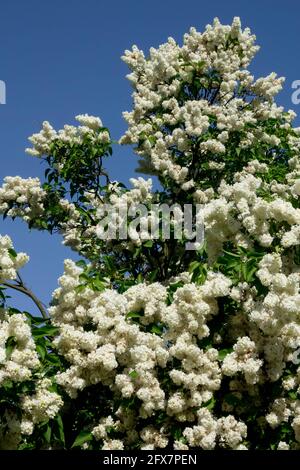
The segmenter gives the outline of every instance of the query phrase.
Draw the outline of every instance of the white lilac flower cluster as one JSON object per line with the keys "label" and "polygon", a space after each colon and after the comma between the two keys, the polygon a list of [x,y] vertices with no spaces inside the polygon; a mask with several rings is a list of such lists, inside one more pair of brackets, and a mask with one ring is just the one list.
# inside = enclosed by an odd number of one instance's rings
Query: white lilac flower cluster
{"label": "white lilac flower cluster", "polygon": [[[198,423],[192,427],[187,427],[184,432],[184,436],[186,437],[188,444],[192,447],[199,447],[205,450],[213,450],[218,440],[220,447],[225,447],[237,450],[248,450],[245,446],[241,444],[247,435],[247,426],[242,422],[237,420],[231,415],[216,420],[208,409],[200,409],[198,412]],[[187,445],[185,449],[189,449]]]}
{"label": "white lilac flower cluster", "polygon": [[12,241],[8,235],[2,236],[0,234],[0,282],[7,280],[14,280],[17,276],[17,271],[25,265],[29,261],[29,256],[24,253],[16,253],[13,248],[13,244]]}
{"label": "white lilac flower cluster", "polygon": [[44,121],[40,132],[32,135],[29,139],[33,146],[32,148],[27,148],[26,150],[28,154],[35,156],[49,155],[51,145],[54,141],[58,141],[69,144],[79,144],[83,142],[83,139],[88,137],[93,143],[106,143],[110,141],[109,133],[105,130],[102,129],[103,126],[100,118],[85,114],[83,115],[78,115],[74,118],[79,122],[80,126],[65,125],[64,128],[57,131],[52,127],[48,121]]}
{"label": "white lilac flower cluster", "polygon": [[[152,180],[140,177],[130,179],[133,188],[127,191],[122,190],[117,184],[111,184],[106,198],[97,198],[93,192],[86,192],[85,196],[90,208],[96,211],[95,218],[96,224],[87,226],[83,233],[81,213],[76,208],[75,204],[64,198],[59,199],[59,207],[68,215],[60,226],[60,232],[63,237],[63,243],[75,251],[81,252],[83,248],[91,245],[91,240],[101,238],[104,230],[101,224],[105,217],[110,217],[109,232],[118,236],[120,227],[136,216],[139,205],[151,204],[153,200],[152,185]],[[29,224],[42,219],[45,214],[45,202],[47,198],[46,192],[41,186],[39,178],[31,178],[25,179],[18,177],[6,177],[0,191],[0,213],[14,218],[19,217]],[[126,243],[129,248],[141,244],[142,240],[149,238],[149,228],[153,219],[151,211],[139,219],[144,230],[128,230],[128,239]],[[182,213],[176,220],[181,224]],[[107,234],[107,243],[111,242]],[[106,207],[110,208],[111,212],[107,212]]]}
{"label": "white lilac flower cluster", "polygon": [[[224,242],[230,241],[251,249],[255,239],[263,247],[270,247],[273,237],[277,235],[281,248],[279,252],[267,254],[259,262],[256,275],[267,291],[262,299],[256,288],[245,282],[231,287],[231,280],[219,273],[209,271],[206,282],[201,286],[191,283],[190,276],[180,275],[184,285],[176,290],[171,304],[166,306],[167,286],[158,283],[133,285],[123,295],[109,289],[99,294],[89,289],[75,293],[81,271],[72,261],[65,262],[65,273],[60,280],[61,286],[54,294],[54,306],[51,310],[52,321],[61,329],[56,342],[58,349],[71,364],[70,369],[57,375],[57,380],[73,397],[88,385],[100,382],[124,398],[137,397],[140,404],[138,414],[126,421],[123,410],[119,409],[117,430],[124,434],[123,445],[137,439],[132,430],[137,420],[148,418],[161,409],[181,423],[197,423],[184,429],[185,444],[179,441],[174,444],[175,448],[184,448],[188,445],[211,449],[216,445],[239,449],[245,448],[246,426],[238,417],[231,415],[216,419],[212,413],[200,407],[214,398],[214,393],[222,388],[222,381],[229,377],[231,393],[239,400],[247,390],[259,403],[261,399],[259,385],[280,380],[284,376],[286,365],[300,344],[299,316],[300,306],[299,282],[300,270],[291,257],[280,252],[300,244],[299,238],[286,247],[286,235],[300,224],[299,210],[290,203],[297,196],[294,191],[299,175],[295,169],[287,175],[284,193],[280,198],[282,188],[266,183],[254,174],[263,168],[254,160],[242,172],[237,174],[232,184],[222,183],[218,193],[211,194],[204,205],[204,218],[206,222],[206,235],[210,240],[208,251],[212,248],[211,258],[221,253]],[[211,334],[209,322],[219,314],[217,297],[233,298],[239,305],[229,320],[232,351],[220,362],[217,349],[224,339],[217,331],[214,335],[215,346],[205,350],[196,344]],[[156,431],[160,437],[156,442],[153,436],[147,440],[143,432],[145,448],[164,447],[168,443],[164,428]],[[165,370],[175,389],[167,395],[157,376],[157,367]],[[143,330],[147,326],[157,322],[164,325],[161,337]],[[293,429],[297,429],[296,405],[289,399],[287,406],[291,411],[288,416],[293,418]],[[266,200],[256,193],[262,185],[269,190],[272,200]],[[104,446],[117,445],[106,436],[98,433]],[[142,312],[138,325],[130,320],[130,314]],[[222,406],[224,412],[233,413],[234,407],[224,402]],[[94,330],[85,331],[85,324],[93,322]],[[299,387],[297,380],[291,377],[291,388]],[[262,235],[268,232],[272,238],[267,244]],[[266,415],[265,426],[276,421]],[[134,193],[133,201],[139,201],[141,193]],[[270,412],[273,417],[277,408],[271,404]],[[255,229],[246,221],[252,217]],[[174,361],[178,361],[176,367],[170,367]],[[116,193],[115,200],[124,196]],[[286,446],[282,440],[280,448]],[[279,424],[283,421],[276,418]]]}
{"label": "white lilac flower cluster", "polygon": [[254,342],[247,337],[239,338],[233,348],[234,352],[227,355],[223,361],[222,370],[223,374],[229,376],[233,376],[240,372],[245,378],[246,384],[252,384],[256,383],[259,379],[258,373],[262,366],[262,360],[258,359],[255,353],[256,346]]}
{"label": "white lilac flower cluster", "polygon": [[[287,248],[299,245],[300,235],[300,209],[295,207],[294,203],[299,197],[300,166],[299,159],[295,157],[290,160],[290,170],[281,184],[272,181],[268,184],[263,178],[264,165],[255,160],[249,162],[243,171],[236,173],[231,184],[222,181],[217,191],[209,190],[197,190],[194,195],[195,201],[202,205],[201,213],[204,223],[209,257],[212,261],[221,253],[224,242],[230,241],[248,248],[252,246],[254,240],[264,247],[270,247],[275,237],[280,237],[282,248]],[[127,230],[128,239],[119,243],[130,249],[150,237],[149,227],[153,224],[153,215],[150,204],[154,201],[152,190],[152,180],[139,177],[130,179],[133,189],[125,192],[117,186],[112,187],[105,200],[100,200],[90,193],[85,194],[91,207],[96,210],[95,219],[97,224],[87,226],[84,232],[82,231],[81,216],[74,204],[65,199],[60,199],[60,205],[68,214],[67,221],[63,222],[60,229],[66,245],[79,252],[83,249],[83,242],[86,246],[90,240],[103,237],[102,232],[106,231],[105,224],[100,224],[108,215],[105,208],[109,205],[112,210],[108,229],[113,239],[119,234],[119,228],[130,219],[129,213],[136,215],[139,204],[148,205],[150,211],[139,217],[141,230]],[[20,216],[28,222],[36,217],[43,209],[43,191],[40,187],[40,183],[36,181],[35,189],[30,191],[29,197],[24,195],[24,205],[14,207],[9,212],[9,216]],[[3,213],[7,208],[7,201],[19,201],[14,192],[8,187],[6,182],[0,190],[0,196],[4,202],[0,208]],[[181,228],[183,213],[178,206],[178,212],[173,220],[174,228],[177,222]],[[23,187],[32,186],[32,181],[22,180]],[[32,199],[32,192],[36,193],[37,197]]]}
{"label": "white lilac flower cluster", "polygon": [[[61,233],[63,237],[63,243],[75,251],[81,252],[85,248],[92,246],[93,240],[98,239],[105,240],[109,247],[112,239],[115,244],[120,234],[120,229],[126,228],[127,239],[118,242],[121,246],[125,246],[132,251],[134,246],[141,245],[142,241],[149,239],[150,235],[149,228],[153,219],[151,210],[140,217],[140,222],[141,230],[127,228],[128,222],[138,215],[139,206],[142,204],[145,209],[148,205],[150,206],[153,200],[152,185],[152,179],[145,180],[141,177],[129,179],[133,189],[124,192],[117,184],[110,184],[108,194],[99,200],[92,192],[87,192],[85,195],[89,205],[95,212],[94,216],[95,224],[87,226],[83,232],[80,212],[76,208],[74,204],[65,199],[60,199],[60,205],[68,214],[67,220],[61,224]],[[108,225],[105,221],[109,220]]]}
{"label": "white lilac flower cluster", "polygon": [[[273,74],[255,81],[246,68],[257,49],[249,29],[242,30],[238,18],[230,26],[222,26],[217,19],[202,35],[192,28],[180,48],[173,39],[157,49],[151,49],[148,60],[137,47],[125,52],[125,60],[132,69],[131,80],[134,87],[134,111],[124,114],[130,126],[121,142],[136,143],[146,169],[179,184],[174,194],[201,204],[206,238],[205,265],[205,277],[201,280],[191,272],[177,272],[159,282],[144,281],[118,291],[117,284],[108,279],[102,291],[81,284],[83,269],[70,260],[65,260],[65,270],[54,293],[50,310],[52,323],[59,331],[54,341],[55,348],[68,365],[55,375],[55,380],[73,400],[95,385],[103,386],[115,406],[106,407],[100,419],[90,425],[92,437],[102,449],[163,448],[172,445],[180,451],[195,447],[204,449],[225,448],[236,449],[259,448],[261,436],[273,435],[275,449],[300,449],[300,368],[296,359],[300,345],[300,130],[291,128],[292,112],[285,113],[272,102],[283,81]],[[100,198],[90,191],[84,195],[95,221],[81,228],[82,220],[76,205],[63,198],[59,204],[70,215],[61,228],[65,244],[80,252],[97,238],[96,224],[104,220],[106,203],[120,209],[115,219],[110,221],[110,229],[120,226],[130,206],[136,209],[140,203],[150,205],[155,199],[151,179],[131,179],[133,188],[127,191],[116,183],[110,184],[106,195]],[[28,325],[22,315],[8,316],[2,312],[0,330],[0,380],[23,381],[30,377],[38,361]],[[23,420],[7,415],[8,428],[6,448],[13,447],[21,434],[30,435],[35,423],[55,417],[62,406],[62,399],[49,389],[48,379],[38,381],[35,394],[22,398]],[[43,192],[37,180],[23,180],[6,178],[0,193],[0,211],[29,220],[38,214],[43,215]],[[58,133],[45,123],[41,133],[32,137],[34,155],[46,155],[54,139],[77,144],[86,133],[94,139],[102,125],[100,120],[86,115],[77,117],[82,127],[67,126]],[[8,236],[0,239],[0,280],[13,279],[26,255],[14,257]],[[222,172],[227,164],[223,158],[232,139],[237,133],[240,137],[238,148],[249,153],[249,157],[229,179]],[[205,186],[190,174],[195,147],[199,156],[208,158],[207,168],[219,182]],[[143,232],[129,232],[129,239],[107,244],[111,253],[131,252],[142,245]],[[253,148],[264,145],[270,150],[286,146],[288,164],[274,167],[273,158],[260,160]],[[186,90],[196,77],[213,90],[213,96],[187,96]],[[153,214],[149,213],[140,220],[141,227],[148,228]],[[7,339],[15,337],[16,345],[7,358]],[[277,135],[267,129],[270,122],[277,121]],[[246,92],[250,93],[254,100],[245,103]],[[11,210],[10,203],[14,201],[19,204]]]}
{"label": "white lilac flower cluster", "polygon": [[[90,384],[100,382],[110,387],[112,391],[126,398],[136,396],[140,401],[141,405],[136,416],[124,417],[124,410],[118,410],[116,422],[112,417],[103,418],[100,424],[93,429],[93,434],[97,440],[103,440],[103,448],[120,448],[134,439],[134,423],[141,418],[148,418],[157,410],[166,410],[167,415],[174,417],[179,422],[197,422],[193,427],[187,426],[183,432],[188,444],[175,443],[175,448],[199,447],[212,450],[217,444],[234,449],[246,448],[242,444],[247,434],[247,426],[232,415],[217,419],[206,409],[200,406],[212,398],[214,391],[220,390],[222,375],[235,375],[241,370],[250,377],[250,384],[261,366],[262,360],[252,365],[251,358],[255,344],[248,338],[239,338],[233,352],[242,364],[229,371],[229,362],[235,360],[229,354],[220,368],[217,349],[210,348],[206,353],[196,345],[195,338],[201,339],[209,335],[209,328],[205,323],[218,313],[216,297],[229,295],[231,282],[220,274],[210,274],[206,283],[202,286],[187,284],[177,290],[172,305],[166,306],[166,287],[158,284],[141,284],[128,289],[123,295],[109,289],[98,295],[89,290],[76,294],[76,298],[71,298],[81,270],[70,261],[66,261],[66,273],[61,277],[61,286],[54,294],[55,304],[51,312],[54,324],[59,326],[60,334],[56,341],[58,349],[72,365],[68,371],[57,375],[57,380],[72,396]],[[139,436],[143,441],[142,449],[165,448],[169,442],[165,430],[146,427],[141,430]],[[140,325],[148,325],[158,320],[166,325],[166,331],[162,338],[143,332],[127,318],[128,314],[143,311]],[[165,368],[176,357],[180,365],[168,371],[168,376],[177,388],[168,398],[157,377],[156,367]],[[112,428],[124,434],[123,441],[113,441],[109,439],[106,430]],[[84,330],[84,325],[92,320],[95,326],[94,332]],[[124,371],[119,371],[120,365]]]}
{"label": "white lilac flower cluster", "polygon": [[269,412],[266,417],[267,422],[272,429],[277,429],[280,425],[290,423],[291,426],[294,432],[296,442],[294,442],[290,445],[283,441],[279,443],[278,448],[280,450],[285,450],[294,449],[298,450],[300,446],[300,401],[281,398],[278,398],[273,402]]}
{"label": "white lilac flower cluster", "polygon": [[[133,111],[123,113],[129,127],[120,142],[124,144],[137,144],[136,153],[141,156],[141,171],[155,172],[170,178],[185,190],[193,188],[198,184],[190,170],[202,161],[210,161],[211,168],[218,171],[223,168],[222,156],[226,151],[227,142],[231,141],[231,135],[240,134],[239,149],[251,147],[259,143],[266,143],[271,147],[280,146],[281,138],[266,130],[265,123],[270,119],[281,117],[283,121],[281,127],[287,130],[291,129],[290,121],[296,116],[291,110],[283,116],[283,107],[277,107],[272,98],[281,90],[283,80],[273,73],[266,77],[255,80],[246,68],[259,48],[254,44],[255,36],[251,34],[249,29],[242,30],[239,18],[234,18],[232,25],[221,25],[217,18],[201,35],[194,27],[184,36],[181,48],[172,37],[157,49],[151,47],[149,57],[145,57],[144,53],[134,45],[131,51],[126,50],[123,59],[132,71],[128,76],[134,88],[133,98],[134,106]],[[299,149],[299,137],[290,132],[289,143],[294,150]],[[195,93],[195,86],[200,84],[205,91],[204,95]],[[213,90],[211,96],[207,95],[209,87]],[[245,98],[247,94],[253,98],[249,101]]]}
{"label": "white lilac flower cluster", "polygon": [[16,313],[10,314],[3,308],[0,313],[0,392],[5,399],[5,386],[12,383],[18,385],[31,382],[36,392],[30,394],[26,393],[26,388],[18,397],[20,403],[18,412],[6,411],[0,422],[0,449],[16,449],[24,436],[30,436],[33,432],[36,424],[55,417],[63,404],[62,398],[55,392],[49,390],[52,385],[52,380],[44,378],[39,379],[42,366],[36,349],[36,345],[32,335],[31,327],[25,314]]}
{"label": "white lilac flower cluster", "polygon": [[0,213],[4,213],[8,216],[13,217],[20,217],[29,223],[34,218],[40,217],[43,213],[44,209],[43,202],[45,196],[45,192],[42,188],[39,178],[29,178],[25,179],[18,176],[13,177],[4,177],[4,183],[0,189]]}
{"label": "white lilac flower cluster", "polygon": [[[10,380],[14,382],[22,382],[31,378],[33,371],[38,368],[40,364],[34,341],[32,337],[31,330],[26,317],[24,314],[20,314],[8,315],[3,308],[1,313],[0,326],[0,387],[5,381]],[[13,346],[10,352],[8,348],[9,344],[7,342],[10,338],[13,342]]]}
{"label": "white lilac flower cluster", "polygon": [[[21,423],[21,430],[23,434],[32,434],[34,424],[50,419],[55,417],[63,405],[63,400],[57,393],[49,390],[52,385],[51,379],[44,378],[37,382],[35,394],[30,396],[24,396],[21,404],[24,414],[23,423]],[[31,429],[29,424],[26,430],[24,422],[32,423]]]}
{"label": "white lilac flower cluster", "polygon": [[[18,384],[30,381],[42,366],[40,362],[30,324],[26,315],[21,313],[13,313],[4,306],[0,310],[0,389],[9,383]],[[43,379],[37,386],[35,395],[31,396],[23,394],[20,398],[22,418],[11,412],[6,412],[4,420],[0,422],[0,449],[15,448],[21,440],[21,436],[33,434],[34,424],[55,416],[62,405],[62,400],[58,394],[47,390],[51,384],[50,379]],[[10,236],[0,236],[0,283],[17,279],[17,271],[30,259],[25,253],[15,253]]]}
{"label": "white lilac flower cluster", "polygon": [[[46,378],[37,380],[36,385],[36,390],[33,395],[23,394],[20,398],[20,413],[6,412],[5,415],[5,419],[0,424],[0,449],[16,449],[20,443],[22,439],[32,435],[36,425],[55,417],[58,413],[63,404],[62,398],[56,392],[48,391],[52,384],[51,380]],[[6,426],[6,432],[5,429],[4,422]]]}
{"label": "white lilac flower cluster", "polygon": [[250,249],[255,241],[261,246],[267,248],[271,246],[275,238],[279,238],[282,249],[300,245],[300,209],[296,207],[294,203],[299,197],[295,192],[299,179],[299,162],[297,158],[297,169],[287,174],[283,183],[279,185],[274,182],[268,183],[264,181],[262,176],[255,176],[259,163],[252,160],[244,170],[235,174],[233,183],[229,184],[222,180],[217,193],[206,191],[197,191],[196,197],[203,204],[202,210],[209,257],[214,260],[221,252],[224,242],[231,241],[236,245],[240,245]]}
{"label": "white lilac flower cluster", "polygon": [[3,307],[0,313],[0,392],[3,399],[5,398],[5,388],[7,384],[14,384],[18,385],[31,382],[34,383],[35,393],[31,395],[24,392],[17,398],[20,400],[20,408],[18,412],[6,411],[0,422],[0,449],[16,449],[24,436],[28,436],[33,433],[35,424],[42,422],[50,418],[54,418],[63,404],[61,397],[57,393],[48,390],[52,383],[50,379],[36,379],[42,366],[36,349],[36,345],[32,335],[31,327],[25,314],[17,313],[12,314],[7,312]]}
{"label": "white lilac flower cluster", "polygon": [[[111,215],[109,215],[109,230],[112,235],[112,238],[116,238],[114,234],[119,235],[121,227],[127,227],[127,223],[132,220],[137,216],[140,205],[143,205],[144,209],[153,201],[152,184],[152,179],[137,178],[130,178],[130,182],[133,188],[125,192],[120,190],[117,186],[111,188],[112,190],[108,196],[107,203],[111,210]],[[129,246],[136,245],[140,245],[142,240],[146,240],[150,237],[149,228],[151,223],[152,215],[151,211],[146,210],[145,214],[141,214],[139,221],[141,227],[139,231],[129,225],[127,233],[127,242]],[[96,215],[98,224],[97,236],[100,238],[105,237],[105,225],[100,223],[106,215],[104,204],[98,202]],[[108,236],[108,244],[109,242],[109,234]]]}
{"label": "white lilac flower cluster", "polygon": [[[147,419],[159,411],[165,411],[167,415],[183,423],[200,422],[192,428],[187,427],[184,434],[190,446],[199,446],[203,448],[213,448],[219,442],[226,447],[237,448],[246,435],[246,425],[231,416],[216,421],[208,410],[201,409],[201,405],[210,400],[221,385],[222,373],[216,348],[211,348],[206,351],[197,346],[197,341],[207,337],[210,332],[207,322],[218,313],[217,298],[229,295],[231,283],[227,278],[219,273],[210,272],[207,281],[201,286],[189,283],[176,290],[172,304],[166,306],[167,288],[159,283],[135,285],[122,294],[109,289],[97,293],[88,289],[78,292],[74,289],[78,283],[81,270],[69,259],[65,263],[65,272],[60,281],[60,286],[54,293],[54,305],[50,310],[53,324],[59,327],[59,334],[54,343],[59,351],[70,363],[69,369],[56,375],[56,380],[72,397],[91,384],[103,383],[117,396],[138,399],[139,405],[130,420],[121,405],[116,415],[117,421],[110,417],[104,418],[92,431],[97,440],[103,440],[103,446],[116,445],[119,449],[119,443],[111,444],[105,429],[113,427],[123,434],[123,444],[135,440],[133,423],[141,419]],[[169,440],[162,430],[146,428],[142,429],[139,435],[145,444],[141,448],[148,449],[167,446]],[[161,335],[154,334],[145,328],[155,322],[164,325]],[[172,384],[173,392],[167,395],[157,370],[164,374],[164,379]],[[212,436],[207,439],[206,419],[212,420]],[[139,325],[131,320],[133,313],[141,315]],[[89,329],[84,328],[89,323]]]}
{"label": "white lilac flower cluster", "polygon": [[32,395],[26,394],[20,395],[20,409],[18,413],[10,411],[5,411],[4,418],[0,423],[0,449],[8,450],[10,449],[14,450],[18,448],[23,439],[27,438],[33,434],[36,425],[42,422],[46,422],[50,419],[56,417],[63,404],[62,398],[55,392],[48,390],[52,384],[51,380],[45,378],[37,380],[36,385],[36,392]]}

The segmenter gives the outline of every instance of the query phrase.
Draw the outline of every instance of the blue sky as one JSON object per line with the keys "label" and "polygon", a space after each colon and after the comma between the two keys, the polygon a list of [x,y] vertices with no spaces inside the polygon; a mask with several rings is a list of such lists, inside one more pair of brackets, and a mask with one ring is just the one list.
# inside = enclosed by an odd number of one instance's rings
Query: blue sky
{"label": "blue sky", "polygon": [[[291,83],[300,78],[299,47],[300,4],[295,1],[276,2],[268,0],[237,1],[161,0],[133,0],[104,2],[95,0],[53,0],[49,1],[27,0],[9,0],[1,3],[0,10],[1,23],[0,34],[0,79],[5,81],[7,88],[7,103],[0,106],[0,135],[1,181],[5,175],[42,176],[43,168],[38,160],[24,153],[28,136],[39,130],[42,120],[48,120],[58,129],[66,123],[73,123],[74,116],[80,113],[87,113],[100,116],[105,125],[109,127],[114,138],[119,138],[126,127],[122,117],[122,111],[131,109],[131,88],[125,77],[128,71],[120,58],[124,50],[135,43],[146,52],[151,46],[156,47],[172,35],[179,43],[183,35],[192,25],[201,30],[217,15],[223,23],[231,23],[233,16],[241,16],[243,26],[249,26],[256,35],[261,48],[251,68],[256,77],[262,76],[274,71],[287,78],[284,89],[277,101],[287,108],[299,112],[298,107],[291,102]],[[22,271],[26,282],[44,302],[48,302],[63,270],[63,259],[68,257],[77,259],[75,254],[61,245],[61,237],[34,231],[30,232],[22,222],[14,221],[0,221],[0,234],[10,234],[18,251],[25,251],[30,255],[31,261]],[[137,159],[130,149],[118,148],[108,165],[112,179],[119,179],[126,183],[133,174]],[[35,311],[30,302],[15,294],[14,306]],[[298,117],[295,125],[300,125]]]}

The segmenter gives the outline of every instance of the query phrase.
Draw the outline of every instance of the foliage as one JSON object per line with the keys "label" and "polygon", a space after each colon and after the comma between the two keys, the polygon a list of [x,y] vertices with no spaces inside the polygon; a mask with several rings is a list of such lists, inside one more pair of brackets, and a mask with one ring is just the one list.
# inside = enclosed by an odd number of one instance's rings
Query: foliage
{"label": "foliage", "polygon": [[[292,127],[293,113],[276,106],[274,99],[283,82],[275,73],[255,81],[247,68],[257,49],[254,36],[235,18],[231,26],[222,26],[217,19],[202,35],[193,28],[185,35],[182,48],[171,38],[147,57],[135,46],[122,57],[132,71],[128,77],[134,86],[133,111],[124,113],[129,128],[118,143],[133,145],[140,159],[139,172],[157,176],[161,188],[153,192],[151,179],[133,178],[131,190],[121,183],[111,182],[104,166],[105,160],[112,157],[113,140],[99,118],[85,115],[75,116],[79,124],[56,131],[45,121],[40,133],[32,135],[29,153],[43,160],[45,167],[44,182],[34,178],[6,177],[0,192],[0,211],[4,217],[23,218],[30,228],[60,233],[66,245],[81,255],[80,262],[65,261],[65,269],[47,310],[23,282],[18,271],[29,258],[22,253],[16,253],[9,237],[0,237],[0,447],[6,449],[146,449],[161,448],[300,449],[300,373],[295,356],[300,345],[300,295],[299,291],[300,193],[299,129]],[[105,208],[107,204],[125,209],[126,219],[120,219],[128,230],[141,203],[148,211],[139,227],[150,225],[152,204],[178,205],[177,216],[185,204],[201,204],[205,230],[205,244],[186,251],[187,234],[178,240],[174,235],[177,221],[173,211],[170,235],[166,240],[162,228],[165,219],[160,214],[158,238],[152,239],[128,232],[128,237],[100,238],[98,232],[99,224],[106,220]],[[44,318],[13,309],[7,289],[21,291],[35,302]],[[105,230],[114,228],[116,220],[103,223]],[[197,228],[197,220],[193,214],[193,228]]]}

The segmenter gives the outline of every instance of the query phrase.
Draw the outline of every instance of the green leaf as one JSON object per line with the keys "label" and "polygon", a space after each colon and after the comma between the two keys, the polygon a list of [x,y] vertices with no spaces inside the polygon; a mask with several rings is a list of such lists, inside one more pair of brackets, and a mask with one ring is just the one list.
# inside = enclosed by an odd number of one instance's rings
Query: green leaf
{"label": "green leaf", "polygon": [[201,407],[204,407],[208,409],[208,410],[212,410],[214,407],[216,403],[216,400],[213,396],[211,399],[204,403],[202,403]]}
{"label": "green leaf", "polygon": [[65,445],[65,439],[64,428],[62,419],[60,415],[59,414],[56,418],[56,420],[58,428],[59,433],[59,437],[62,443]]}
{"label": "green leaf", "polygon": [[152,283],[153,282],[155,282],[157,275],[160,272],[158,271],[160,270],[156,269],[152,271],[148,274],[148,281]]}
{"label": "green leaf", "polygon": [[7,381],[3,382],[1,386],[6,390],[8,390],[12,388],[13,388],[14,384],[13,381],[9,380],[5,380]]}
{"label": "green leaf", "polygon": [[247,273],[248,275],[247,269],[248,265],[247,267],[247,263],[242,263],[241,266],[242,275],[245,281],[247,281]]}
{"label": "green leaf", "polygon": [[256,265],[251,267],[251,266],[247,265],[247,270],[245,278],[246,282],[250,282],[254,280],[254,274],[255,274],[257,270],[257,266]]}
{"label": "green leaf", "polygon": [[289,398],[293,399],[291,400],[296,400],[298,397],[298,395],[296,391],[289,391],[288,394]]}
{"label": "green leaf", "polygon": [[239,258],[240,258],[240,255],[235,253],[229,252],[225,250],[223,250],[223,254],[224,253],[230,257]]}
{"label": "green leaf", "polygon": [[93,290],[99,291],[103,291],[105,288],[106,287],[104,283],[99,279],[93,279],[91,285],[92,283]]}
{"label": "green leaf", "polygon": [[229,393],[224,396],[224,400],[227,401],[225,402],[232,406],[236,406],[236,405],[240,404],[241,400],[237,396],[232,393]]}
{"label": "green leaf", "polygon": [[36,349],[38,353],[42,360],[44,360],[47,352],[46,348],[42,345],[41,344],[37,344],[36,347]]}
{"label": "green leaf", "polygon": [[160,336],[163,334],[163,327],[164,329],[163,325],[152,325],[150,331],[151,333],[156,334]]}
{"label": "green leaf", "polygon": [[143,313],[141,312],[128,312],[130,313],[126,314],[126,319],[135,318],[139,318],[143,316]]}
{"label": "green leaf", "polygon": [[151,135],[149,136],[148,137],[148,142],[149,140],[150,144],[155,145],[155,144],[157,140],[157,138],[155,136]]}
{"label": "green leaf", "polygon": [[52,430],[50,425],[48,424],[46,429],[44,433],[43,434],[44,437],[47,443],[50,444],[51,440]]}
{"label": "green leaf", "polygon": [[129,376],[134,379],[136,379],[138,376],[139,375],[137,371],[133,370],[129,373]]}
{"label": "green leaf", "polygon": [[38,338],[46,336],[54,336],[60,330],[56,327],[50,326],[45,326],[38,328],[34,329],[32,333],[35,338]]}
{"label": "green leaf", "polygon": [[18,450],[33,450],[35,448],[35,444],[33,443],[24,442],[22,443],[18,446]]}
{"label": "green leaf", "polygon": [[15,336],[10,336],[7,340],[5,345],[6,351],[6,355],[7,359],[10,359],[12,353],[17,343],[16,340]]}
{"label": "green leaf", "polygon": [[12,258],[16,258],[17,257],[17,253],[13,248],[9,248],[8,251],[10,255]]}
{"label": "green leaf", "polygon": [[170,432],[173,438],[177,441],[179,441],[182,437],[182,429],[178,426],[172,426],[170,430]]}
{"label": "green leaf", "polygon": [[87,285],[85,284],[81,284],[75,287],[75,291],[79,293],[80,292],[81,292],[87,288]]}
{"label": "green leaf", "polygon": [[198,68],[201,68],[206,65],[206,61],[201,60],[196,63]]}
{"label": "green leaf", "polygon": [[59,366],[60,365],[60,361],[59,357],[53,354],[47,354],[45,358],[47,362],[55,366]]}
{"label": "green leaf", "polygon": [[218,359],[222,361],[223,361],[226,356],[232,352],[233,352],[233,348],[226,348],[228,349],[223,349],[218,352]]}
{"label": "green leaf", "polygon": [[33,323],[39,324],[42,323],[47,323],[48,320],[47,320],[42,317],[38,317],[34,316],[28,312],[26,311],[22,312],[25,314],[32,324]]}
{"label": "green leaf", "polygon": [[86,262],[84,260],[80,260],[75,263],[78,267],[85,268],[86,268]]}
{"label": "green leaf", "polygon": [[91,432],[87,431],[81,431],[76,438],[74,442],[71,447],[72,448],[81,446],[86,442],[91,441],[93,438],[93,436]]}
{"label": "green leaf", "polygon": [[10,314],[15,314],[22,313],[21,311],[15,308],[9,307],[8,309]]}
{"label": "green leaf", "polygon": [[189,273],[191,273],[200,266],[201,266],[201,263],[198,261],[194,261],[189,264],[189,268],[188,269]]}

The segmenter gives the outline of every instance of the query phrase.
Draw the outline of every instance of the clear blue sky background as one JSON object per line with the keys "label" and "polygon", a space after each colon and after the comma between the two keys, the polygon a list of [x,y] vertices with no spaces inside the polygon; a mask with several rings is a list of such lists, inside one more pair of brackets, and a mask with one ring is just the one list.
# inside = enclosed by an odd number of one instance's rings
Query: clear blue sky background
{"label": "clear blue sky background", "polygon": [[[83,0],[4,0],[0,6],[0,80],[5,80],[7,87],[7,105],[0,105],[0,137],[1,181],[5,175],[42,176],[43,170],[38,160],[24,153],[28,136],[39,130],[42,120],[48,120],[57,128],[73,121],[74,116],[80,113],[87,113],[100,116],[115,138],[119,138],[126,127],[121,114],[125,110],[131,109],[131,88],[124,76],[129,72],[120,58],[124,50],[135,43],[146,52],[151,46],[156,47],[172,35],[180,43],[184,33],[193,25],[200,31],[217,15],[223,23],[230,23],[233,16],[240,16],[244,26],[249,26],[256,35],[261,48],[251,68],[256,77],[262,76],[274,71],[286,77],[285,87],[277,101],[287,107],[298,111],[291,101],[291,83],[300,78],[299,47],[300,6],[298,1],[287,0],[283,2],[267,0],[240,1],[228,0],[201,1],[197,0],[115,0],[109,1]],[[18,251],[26,251],[32,260],[22,271],[28,284],[44,302],[48,302],[63,270],[63,258],[70,257],[76,259],[76,255],[61,245],[60,237],[34,231],[30,232],[22,222],[0,221],[0,234],[10,234]],[[108,165],[112,178],[126,182],[133,174],[137,159],[130,149],[118,149]],[[15,307],[30,309],[31,303],[16,295]]]}

